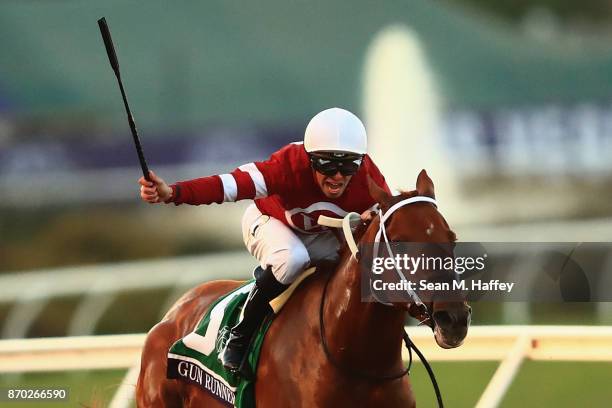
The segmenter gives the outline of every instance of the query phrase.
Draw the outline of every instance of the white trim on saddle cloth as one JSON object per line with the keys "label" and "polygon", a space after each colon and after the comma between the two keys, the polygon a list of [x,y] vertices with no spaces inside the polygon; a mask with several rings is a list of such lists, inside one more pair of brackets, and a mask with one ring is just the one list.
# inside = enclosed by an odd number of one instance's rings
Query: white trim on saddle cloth
{"label": "white trim on saddle cloth", "polygon": [[[249,293],[255,282],[243,286],[231,293],[213,307],[210,313],[209,322],[206,332],[203,336],[194,331],[190,333],[182,339],[185,346],[208,356],[214,351],[217,344],[218,333],[224,316],[225,309],[235,296],[246,293]],[[269,302],[275,314],[279,312],[301,282],[307,277],[315,272],[316,268],[312,267],[307,269],[282,293],[276,298]],[[196,328],[200,325],[198,321]]]}
{"label": "white trim on saddle cloth", "polygon": [[[227,304],[237,295],[245,293],[249,293],[255,282],[251,283],[241,287],[227,296],[221,301],[211,310],[209,323],[205,335],[203,336],[194,331],[190,333],[182,339],[184,344],[189,348],[208,356],[215,350],[217,335],[219,331]],[[199,325],[199,321],[196,327],[196,329]]]}

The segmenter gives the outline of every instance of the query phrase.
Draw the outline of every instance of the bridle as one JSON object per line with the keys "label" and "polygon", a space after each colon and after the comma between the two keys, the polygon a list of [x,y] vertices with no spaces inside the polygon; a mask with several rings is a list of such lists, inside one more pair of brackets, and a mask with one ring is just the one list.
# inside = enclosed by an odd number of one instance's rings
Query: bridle
{"label": "bridle", "polygon": [[[437,203],[435,199],[425,196],[413,196],[399,201],[391,206],[388,210],[384,211],[381,208],[378,213],[379,217],[379,229],[375,237],[373,256],[378,255],[381,241],[381,238],[390,256],[394,257],[386,231],[386,223],[394,212],[407,205],[420,202],[426,202],[432,204],[437,208]],[[361,222],[360,215],[356,213],[349,213],[342,219],[336,219],[323,216],[319,217],[318,224],[330,227],[342,229],[347,245],[352,254],[352,258],[359,259],[360,251],[352,232],[352,229],[357,222]],[[406,291],[412,302],[409,309],[411,315],[419,320],[421,324],[429,326],[433,331],[434,325],[431,314],[427,306],[413,290],[406,288]],[[379,298],[371,290],[371,295],[377,302],[387,306],[395,306],[393,303],[387,302]],[[393,266],[401,281],[408,281],[403,273]],[[418,309],[415,313],[410,310],[414,307]]]}
{"label": "bridle", "polygon": [[409,363],[406,369],[397,374],[385,375],[376,375],[363,370],[348,369],[340,364],[332,355],[329,349],[325,333],[324,312],[325,300],[329,283],[334,273],[329,272],[322,293],[319,311],[320,337],[324,352],[327,358],[338,370],[357,378],[372,381],[388,381],[398,379],[409,373],[412,365],[412,355],[410,345],[411,341],[405,332],[404,340],[409,352]]}
{"label": "bridle", "polygon": [[[409,353],[409,364],[401,373],[386,375],[378,375],[362,370],[350,369],[342,365],[334,359],[329,349],[325,334],[324,309],[327,290],[333,273],[329,272],[322,292],[319,312],[320,338],[323,350],[327,358],[334,367],[348,375],[359,379],[373,381],[389,381],[401,378],[409,373],[412,365],[412,349],[414,349],[426,368],[434,386],[439,407],[443,407],[441,394],[432,370],[424,356],[416,347],[404,329],[403,339]],[[374,254],[378,253],[381,240],[385,245],[390,256],[393,256],[385,225],[390,219],[394,212],[407,205],[420,202],[430,203],[437,207],[436,199],[424,196],[415,196],[396,202],[387,211],[380,210],[378,214],[380,220],[379,229],[375,237],[374,248]],[[351,230],[351,219],[356,220],[359,215],[355,213],[350,213],[340,222],[326,221],[319,219],[320,224],[342,228],[349,248],[355,261],[359,259],[359,250]],[[407,289],[408,294],[415,306],[421,309],[421,315],[425,317],[421,322],[429,321],[433,331],[433,321],[427,306],[414,291]],[[406,280],[402,272],[394,267],[401,279]],[[395,306],[390,303],[385,303],[374,297],[379,303],[389,306]]]}
{"label": "bridle", "polygon": [[[431,197],[423,196],[415,196],[410,198],[404,199],[394,204],[385,212],[381,209],[379,213],[380,222],[379,223],[379,229],[375,237],[373,253],[373,256],[377,256],[379,252],[379,247],[382,240],[387,250],[389,257],[394,258],[394,255],[390,245],[390,241],[386,232],[386,223],[394,212],[407,205],[420,202],[425,202],[433,204],[437,209],[437,201]],[[432,314],[427,306],[421,299],[418,294],[409,288],[405,289],[414,306],[419,309],[418,313],[420,324],[425,324],[434,329]],[[394,269],[401,281],[407,281],[405,275],[394,265]],[[393,306],[392,303],[382,301],[374,296],[374,299],[378,302],[388,306]]]}

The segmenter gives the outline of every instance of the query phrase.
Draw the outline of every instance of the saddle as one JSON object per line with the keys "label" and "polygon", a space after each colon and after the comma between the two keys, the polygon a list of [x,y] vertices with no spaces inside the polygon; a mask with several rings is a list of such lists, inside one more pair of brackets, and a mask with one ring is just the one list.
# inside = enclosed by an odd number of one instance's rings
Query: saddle
{"label": "saddle", "polygon": [[[272,308],[275,314],[278,314],[295,290],[302,282],[306,278],[314,273],[317,269],[317,267],[310,267],[302,272],[294,282],[282,293],[274,299],[270,301],[270,305]],[[254,271],[253,275],[256,280],[259,278],[257,272],[261,271],[261,269],[257,268]],[[321,266],[318,267],[321,268]]]}

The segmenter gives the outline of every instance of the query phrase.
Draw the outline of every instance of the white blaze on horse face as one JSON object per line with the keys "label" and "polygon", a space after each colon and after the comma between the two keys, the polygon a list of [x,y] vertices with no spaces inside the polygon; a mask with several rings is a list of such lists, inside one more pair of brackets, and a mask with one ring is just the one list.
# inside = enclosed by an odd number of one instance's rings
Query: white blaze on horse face
{"label": "white blaze on horse face", "polygon": [[431,236],[432,235],[434,230],[434,226],[432,222],[426,230],[426,234],[429,236]]}

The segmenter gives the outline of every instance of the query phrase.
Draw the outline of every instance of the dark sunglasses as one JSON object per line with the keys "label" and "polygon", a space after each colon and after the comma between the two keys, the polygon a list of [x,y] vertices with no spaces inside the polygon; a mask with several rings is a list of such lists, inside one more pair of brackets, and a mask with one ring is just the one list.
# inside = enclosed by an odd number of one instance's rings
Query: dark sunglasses
{"label": "dark sunglasses", "polygon": [[355,175],[358,171],[362,160],[361,156],[340,159],[327,156],[321,156],[312,154],[310,157],[312,168],[316,171],[326,176],[332,176],[340,172],[341,175],[346,176]]}

